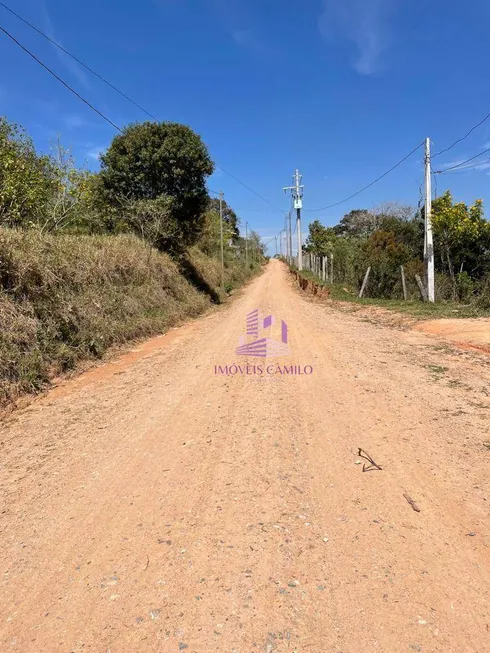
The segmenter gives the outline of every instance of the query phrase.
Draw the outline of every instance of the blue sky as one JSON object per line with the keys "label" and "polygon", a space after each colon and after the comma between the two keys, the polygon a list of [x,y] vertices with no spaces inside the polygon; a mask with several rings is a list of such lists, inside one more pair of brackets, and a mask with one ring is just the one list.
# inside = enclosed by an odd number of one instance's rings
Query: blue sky
{"label": "blue sky", "polygon": [[[60,0],[11,0],[7,3],[163,120],[185,122],[202,135],[214,160],[269,200],[277,211],[218,170],[208,183],[211,190],[222,190],[239,215],[267,239],[282,228],[289,202],[281,187],[288,185],[297,166],[305,177],[305,210],[321,207],[343,199],[381,174],[429,135],[436,151],[450,144],[490,112],[489,58],[490,2],[483,0],[309,0],[303,3],[281,0],[110,0],[73,3]],[[109,144],[115,132],[0,33],[0,113],[25,126],[40,149],[47,150],[58,134],[79,160],[96,169],[98,152]],[[146,119],[144,115],[0,7],[0,23],[119,125]],[[326,212],[304,213],[304,227],[314,218],[333,225],[349,210],[394,201],[417,205],[423,176],[422,150],[399,169],[356,199]],[[456,199],[469,202],[482,197],[490,207],[489,154],[467,171],[438,176],[438,192],[451,188]],[[434,161],[434,169],[465,159],[490,146],[490,119],[461,144]]]}

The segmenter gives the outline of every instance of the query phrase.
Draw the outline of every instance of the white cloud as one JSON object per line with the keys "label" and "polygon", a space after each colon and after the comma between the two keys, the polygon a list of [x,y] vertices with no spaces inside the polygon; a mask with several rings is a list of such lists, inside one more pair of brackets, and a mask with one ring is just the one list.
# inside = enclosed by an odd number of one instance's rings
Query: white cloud
{"label": "white cloud", "polygon": [[100,155],[104,153],[107,149],[107,146],[93,146],[95,147],[91,147],[86,151],[86,155],[89,160],[96,161],[98,162],[100,158]]}
{"label": "white cloud", "polygon": [[319,22],[321,34],[327,39],[332,40],[339,37],[353,43],[357,50],[357,55],[352,62],[353,67],[359,74],[368,75],[376,73],[381,65],[381,57],[392,44],[394,40],[394,36],[391,19],[403,0],[323,0],[324,10]]}
{"label": "white cloud", "polygon": [[[57,47],[53,45],[56,54],[67,70],[77,77],[77,78],[86,88],[90,88],[87,76],[81,67],[70,57]],[[56,42],[58,45],[63,46],[63,44],[56,38],[54,26],[49,13],[47,3],[43,0],[41,0],[40,6],[43,14],[46,27],[46,32],[50,39]]]}
{"label": "white cloud", "polygon": [[462,159],[454,161],[441,165],[441,169],[443,172],[446,170],[453,172],[450,169],[456,166],[461,166],[454,170],[454,172],[467,171],[484,171],[490,169],[490,159],[477,161],[477,160],[464,163],[465,159]]}

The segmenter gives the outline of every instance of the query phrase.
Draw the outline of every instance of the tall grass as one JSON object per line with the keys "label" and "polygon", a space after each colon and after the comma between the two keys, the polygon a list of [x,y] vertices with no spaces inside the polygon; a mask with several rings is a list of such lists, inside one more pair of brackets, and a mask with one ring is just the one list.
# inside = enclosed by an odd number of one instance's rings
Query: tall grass
{"label": "tall grass", "polygon": [[[36,231],[19,231],[0,228],[0,403],[4,403],[22,392],[37,391],[54,375],[72,368],[82,359],[100,358],[112,345],[162,332],[177,323],[204,311],[210,304],[210,294],[201,292],[183,276],[179,267],[170,257],[148,247],[138,238],[128,235],[113,236],[41,235]],[[210,286],[216,285],[215,263],[196,253],[202,265],[211,268]]]}

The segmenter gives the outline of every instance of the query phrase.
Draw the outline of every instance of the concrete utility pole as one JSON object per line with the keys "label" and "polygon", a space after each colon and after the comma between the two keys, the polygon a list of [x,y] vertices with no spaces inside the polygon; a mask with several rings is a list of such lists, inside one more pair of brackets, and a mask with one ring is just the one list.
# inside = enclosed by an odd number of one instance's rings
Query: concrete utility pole
{"label": "concrete utility pole", "polygon": [[278,252],[277,237],[276,235],[275,238],[275,253],[277,257]]}
{"label": "concrete utility pole", "polygon": [[225,286],[224,279],[224,245],[223,222],[223,198],[224,196],[223,191],[220,191],[219,198],[220,222],[220,229],[221,251],[221,284],[223,291]]}
{"label": "concrete utility pole", "polygon": [[303,206],[303,193],[304,187],[301,183],[302,177],[300,174],[298,169],[296,169],[293,179],[293,186],[288,187],[284,187],[284,191],[286,192],[290,191],[293,199],[293,208],[296,209],[297,217],[297,228],[298,250],[298,268],[301,272],[303,268],[301,229],[301,210]]}
{"label": "concrete utility pole", "polygon": [[428,302],[435,302],[434,259],[433,237],[432,226],[432,213],[431,168],[431,149],[430,138],[427,138],[425,152],[425,232],[424,249],[425,271],[427,287]]}
{"label": "concrete utility pole", "polygon": [[287,262],[289,259],[289,245],[288,230],[287,215],[285,218],[285,227],[283,231],[284,235],[285,247],[285,256]]}
{"label": "concrete utility pole", "polygon": [[289,263],[292,264],[293,262],[293,257],[292,238],[292,234],[291,215],[291,211],[289,211],[288,214],[288,229],[289,251]]}

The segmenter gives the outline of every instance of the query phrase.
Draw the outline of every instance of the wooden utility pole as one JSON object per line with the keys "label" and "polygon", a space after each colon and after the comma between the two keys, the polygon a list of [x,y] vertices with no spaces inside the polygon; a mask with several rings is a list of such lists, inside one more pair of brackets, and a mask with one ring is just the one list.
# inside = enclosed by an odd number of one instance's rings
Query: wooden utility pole
{"label": "wooden utility pole", "polygon": [[220,191],[219,198],[220,222],[220,230],[221,252],[221,286],[224,291],[225,286],[224,275],[224,245],[223,222],[223,191]]}
{"label": "wooden utility pole", "polygon": [[248,266],[248,223],[246,220],[245,227],[246,231],[245,242],[245,248],[246,262],[246,266]]}

